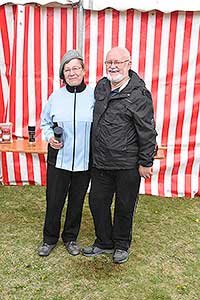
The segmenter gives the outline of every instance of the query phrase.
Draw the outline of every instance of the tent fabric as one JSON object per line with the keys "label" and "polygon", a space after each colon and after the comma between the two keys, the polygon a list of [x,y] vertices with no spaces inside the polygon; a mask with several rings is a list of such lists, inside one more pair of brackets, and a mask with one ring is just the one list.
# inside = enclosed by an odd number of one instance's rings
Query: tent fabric
{"label": "tent fabric", "polygon": [[[199,153],[200,147],[200,102],[199,98],[200,90],[200,12],[175,12],[167,14],[158,11],[144,12],[131,9],[119,12],[113,9],[107,9],[102,11],[94,11],[88,10],[84,11],[83,46],[83,53],[87,70],[86,81],[94,86],[105,72],[104,64],[106,53],[111,47],[119,45],[127,47],[132,55],[132,67],[145,81],[152,93],[155,111],[156,126],[158,133],[157,144],[167,146],[167,155],[165,160],[156,160],[154,164],[154,174],[152,178],[147,180],[142,180],[140,193],[164,196],[184,196],[193,197],[200,194],[200,157]],[[68,50],[77,48],[78,31],[77,27],[78,8],[74,7],[63,8],[59,7],[14,6],[6,5],[0,7],[0,17],[2,21],[0,40],[0,91],[1,99],[0,104],[4,117],[3,121],[12,121],[14,137],[28,137],[27,126],[35,122],[37,130],[36,134],[38,139],[42,138],[39,126],[40,122],[40,113],[46,102],[49,94],[60,85],[58,70],[62,55]],[[3,184],[45,184],[45,176],[46,168],[44,155],[31,154],[3,153],[2,158]]]}
{"label": "tent fabric", "polygon": [[199,97],[200,93],[200,13],[186,12],[174,12],[170,14],[165,14],[157,11],[151,12],[141,12],[134,10],[129,10],[125,12],[121,12],[111,9],[98,12],[87,11],[85,18],[85,49],[86,65],[89,65],[89,82],[95,83],[94,78],[98,80],[105,71],[104,64],[106,52],[112,47],[118,45],[127,47],[131,53],[133,69],[143,78],[153,95],[156,123],[158,134],[157,141],[159,145],[164,145],[168,148],[166,160],[154,161],[154,175],[150,180],[142,181],[140,192],[148,194],[170,196],[193,196],[199,193],[200,137],[198,133],[200,129],[200,113],[199,109],[200,101]]}
{"label": "tent fabric", "polygon": [[41,5],[47,5],[51,6],[75,4],[78,3],[82,3],[84,9],[93,10],[103,10],[107,8],[112,8],[120,11],[124,11],[130,9],[136,9],[140,11],[145,11],[158,10],[167,13],[175,11],[200,11],[200,2],[195,0],[168,1],[158,0],[126,0],[121,1],[111,0],[81,0],[83,1],[75,0],[51,0],[53,1],[45,0],[32,0],[28,1],[24,0],[15,0],[11,1],[5,0],[1,0],[1,5],[12,3],[12,4],[21,5],[33,3]]}
{"label": "tent fabric", "polygon": [[113,0],[83,0],[83,5],[84,9],[95,10],[100,11],[98,10],[103,10],[107,8],[112,8],[120,11],[124,11],[130,9],[136,9],[140,11],[145,11],[158,10],[167,13],[175,11],[200,11],[200,2],[195,0],[193,0],[187,1],[189,0],[174,1],[152,0],[123,0],[119,1]]}
{"label": "tent fabric", "polygon": [[[40,115],[49,95],[52,91],[60,86],[58,73],[60,61],[63,54],[69,49],[77,48],[77,8],[60,8],[28,6],[13,6],[8,5],[0,7],[1,28],[0,41],[1,50],[0,65],[3,66],[0,70],[0,94],[3,95],[3,106],[0,100],[2,112],[4,112],[2,122],[11,121],[13,124],[13,132],[14,138],[28,138],[27,125],[36,125],[36,133],[37,139],[41,139],[40,122]],[[46,164],[44,155],[16,153],[2,153],[2,162],[3,184],[15,184],[19,185],[27,183],[32,184],[45,184],[45,180]]]}
{"label": "tent fabric", "polygon": [[69,5],[74,4],[80,2],[77,0],[51,0],[53,1],[45,0],[32,0],[28,1],[22,0],[12,0],[14,1],[1,0],[1,5],[8,4],[23,5],[27,4],[31,4],[46,5],[56,6],[61,5]]}

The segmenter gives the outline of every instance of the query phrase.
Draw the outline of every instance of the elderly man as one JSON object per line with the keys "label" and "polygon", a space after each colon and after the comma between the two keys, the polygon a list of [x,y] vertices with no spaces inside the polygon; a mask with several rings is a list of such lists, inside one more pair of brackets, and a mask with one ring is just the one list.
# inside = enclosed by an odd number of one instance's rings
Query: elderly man
{"label": "elderly man", "polygon": [[[92,142],[93,164],[91,189],[89,201],[91,212],[94,220],[96,239],[93,246],[84,248],[83,255],[88,256],[95,256],[104,253],[113,253],[113,263],[122,263],[127,261],[132,237],[132,227],[134,211],[136,207],[141,177],[148,178],[152,175],[152,168],[155,151],[156,141],[156,132],[154,124],[154,114],[151,95],[146,88],[144,83],[135,72],[131,70],[131,61],[129,51],[125,48],[115,47],[108,52],[105,63],[106,67],[107,78],[102,78],[98,83],[95,90],[95,96],[96,102],[94,110],[94,115],[92,135]],[[112,222],[111,207],[114,194],[115,192],[115,199],[114,216]]]}

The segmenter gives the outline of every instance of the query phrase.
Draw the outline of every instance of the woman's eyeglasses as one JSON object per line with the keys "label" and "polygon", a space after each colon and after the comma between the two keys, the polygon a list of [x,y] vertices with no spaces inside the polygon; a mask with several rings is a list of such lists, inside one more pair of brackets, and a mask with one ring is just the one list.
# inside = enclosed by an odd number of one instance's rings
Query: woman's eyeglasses
{"label": "woman's eyeglasses", "polygon": [[81,68],[82,70],[82,67],[74,67],[70,68],[64,69],[64,73],[65,73],[69,74],[72,70],[73,73],[78,73]]}

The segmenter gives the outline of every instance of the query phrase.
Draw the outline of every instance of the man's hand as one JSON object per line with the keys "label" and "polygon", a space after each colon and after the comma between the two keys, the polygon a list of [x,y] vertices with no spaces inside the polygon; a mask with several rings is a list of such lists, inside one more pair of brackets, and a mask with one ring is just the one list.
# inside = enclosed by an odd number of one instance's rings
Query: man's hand
{"label": "man's hand", "polygon": [[53,137],[51,137],[48,142],[52,148],[57,149],[59,149],[63,147],[63,143],[62,143],[58,141]]}
{"label": "man's hand", "polygon": [[150,178],[153,174],[153,167],[145,167],[141,165],[139,167],[139,172],[140,176],[146,179],[146,178]]}

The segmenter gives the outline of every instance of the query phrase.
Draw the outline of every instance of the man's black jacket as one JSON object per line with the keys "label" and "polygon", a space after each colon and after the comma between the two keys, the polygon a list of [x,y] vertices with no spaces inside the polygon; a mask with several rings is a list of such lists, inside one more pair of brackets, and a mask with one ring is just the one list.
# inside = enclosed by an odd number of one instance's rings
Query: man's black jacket
{"label": "man's black jacket", "polygon": [[93,166],[102,169],[131,169],[138,165],[149,167],[153,165],[153,158],[155,153],[156,141],[156,132],[154,122],[154,115],[151,95],[145,86],[144,81],[134,72],[131,69],[129,72],[130,80],[128,84],[119,92],[115,94],[111,93],[111,88],[109,80],[104,77],[98,83],[95,90],[95,96],[96,102],[94,112],[94,117],[92,133],[92,140]]}

